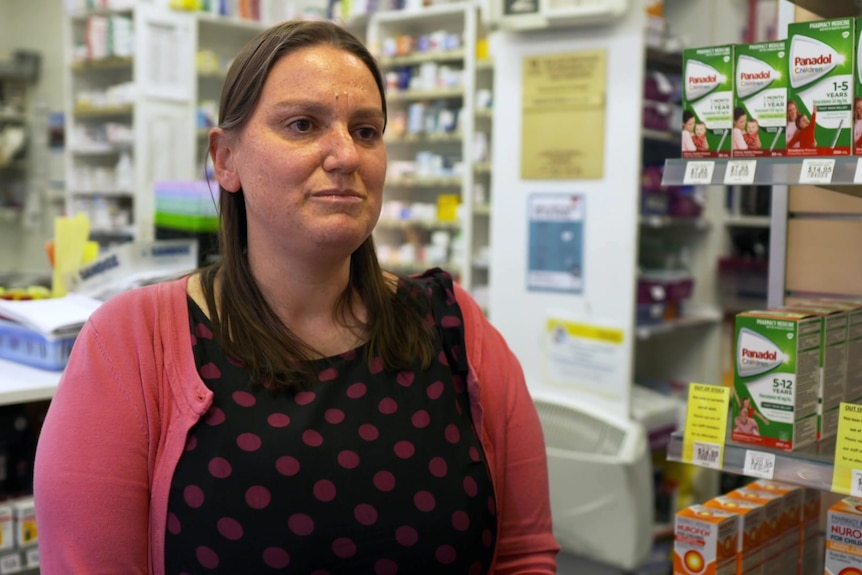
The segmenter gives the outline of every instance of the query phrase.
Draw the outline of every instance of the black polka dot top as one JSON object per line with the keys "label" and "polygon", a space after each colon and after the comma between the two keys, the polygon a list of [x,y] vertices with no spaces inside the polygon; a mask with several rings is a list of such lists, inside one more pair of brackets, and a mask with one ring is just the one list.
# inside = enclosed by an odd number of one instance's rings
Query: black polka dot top
{"label": "black polka dot top", "polygon": [[[287,573],[308,575],[341,574],[483,574],[489,571],[496,539],[496,503],[484,453],[472,425],[465,382],[467,370],[462,316],[453,292],[450,276],[434,269],[417,280],[430,294],[440,341],[437,358],[427,370],[386,371],[378,361],[366,362],[363,347],[338,357],[319,360],[318,383],[307,391],[278,395],[249,385],[248,374],[227,356],[214,341],[210,322],[193,301],[189,300],[194,355],[201,378],[215,394],[211,408],[191,430],[174,475],[169,496],[165,551],[167,575],[210,573],[244,574]],[[412,289],[402,282],[399,291]]]}

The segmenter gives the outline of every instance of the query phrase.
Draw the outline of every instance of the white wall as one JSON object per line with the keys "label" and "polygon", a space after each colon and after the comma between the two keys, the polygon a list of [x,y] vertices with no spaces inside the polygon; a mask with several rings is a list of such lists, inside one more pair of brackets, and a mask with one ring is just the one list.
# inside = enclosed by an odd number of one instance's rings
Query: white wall
{"label": "white wall", "polygon": [[[34,125],[41,128],[38,133],[33,134],[34,146],[31,151],[38,164],[39,169],[54,172],[53,177],[62,176],[55,171],[63,163],[49,152],[46,145],[46,114],[51,111],[62,111],[64,90],[63,3],[59,0],[0,0],[0,54],[15,48],[38,50],[42,56],[41,69],[38,84],[33,87],[30,114]],[[36,219],[34,226],[24,226],[20,217],[9,217],[0,226],[0,272],[19,271],[30,273],[44,273],[50,268],[43,249],[43,243],[53,235],[52,213],[46,209],[41,209],[42,217]],[[29,192],[34,192],[34,186],[30,186]]]}

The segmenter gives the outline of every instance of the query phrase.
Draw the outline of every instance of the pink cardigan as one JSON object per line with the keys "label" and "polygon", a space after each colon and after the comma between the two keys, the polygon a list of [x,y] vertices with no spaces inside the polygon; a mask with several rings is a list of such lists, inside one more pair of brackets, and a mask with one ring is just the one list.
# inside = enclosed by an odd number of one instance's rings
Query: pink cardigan
{"label": "pink cardigan", "polygon": [[[34,486],[42,573],[111,574],[164,573],[164,545],[169,487],[189,430],[211,404],[212,394],[197,375],[190,338],[185,279],[130,291],[111,298],[94,315],[81,332],[42,429],[36,454]],[[499,531],[493,573],[555,574],[558,546],[552,534],[546,459],[542,431],[520,367],[499,333],[487,322],[474,300],[456,285],[456,297],[463,311],[471,372],[468,383],[474,420],[487,455],[498,500]]]}

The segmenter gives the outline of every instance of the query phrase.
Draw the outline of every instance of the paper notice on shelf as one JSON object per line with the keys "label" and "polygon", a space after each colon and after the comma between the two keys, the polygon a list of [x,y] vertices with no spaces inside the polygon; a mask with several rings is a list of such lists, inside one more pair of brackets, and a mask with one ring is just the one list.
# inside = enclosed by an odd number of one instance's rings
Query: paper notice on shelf
{"label": "paper notice on shelf", "polygon": [[692,383],[689,387],[689,392],[684,433],[682,458],[684,462],[715,469],[722,469],[727,426],[730,391],[730,387]]}
{"label": "paper notice on shelf", "polygon": [[832,491],[841,494],[862,497],[862,405],[841,403],[839,413],[839,419],[834,463],[833,468]]}
{"label": "paper notice on shelf", "polygon": [[548,318],[546,324],[544,365],[544,380],[549,384],[580,389],[613,401],[623,398],[630,383],[624,379],[621,366],[625,365],[624,333],[622,329],[574,322],[557,316]]}

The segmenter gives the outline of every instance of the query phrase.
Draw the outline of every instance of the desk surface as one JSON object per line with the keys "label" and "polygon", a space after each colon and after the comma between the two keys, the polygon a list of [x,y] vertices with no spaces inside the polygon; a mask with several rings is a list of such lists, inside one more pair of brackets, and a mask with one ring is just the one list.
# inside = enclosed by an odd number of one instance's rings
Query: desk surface
{"label": "desk surface", "polygon": [[49,371],[35,368],[3,359],[0,359],[0,405],[5,405],[45,400],[52,398],[55,392],[61,376],[62,371]]}

